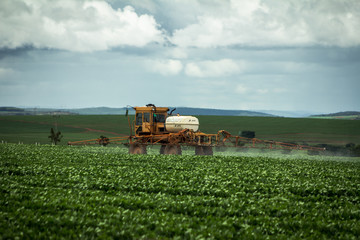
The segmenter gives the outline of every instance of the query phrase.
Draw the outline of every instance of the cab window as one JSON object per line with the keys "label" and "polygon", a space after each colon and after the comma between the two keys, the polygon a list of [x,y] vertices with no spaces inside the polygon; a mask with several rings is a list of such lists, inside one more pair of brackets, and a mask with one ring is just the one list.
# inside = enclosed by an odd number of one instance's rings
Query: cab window
{"label": "cab window", "polygon": [[165,115],[163,114],[154,114],[154,121],[157,122],[161,123],[165,123]]}
{"label": "cab window", "polygon": [[150,113],[144,113],[144,120],[142,121],[146,122],[150,122]]}
{"label": "cab window", "polygon": [[142,113],[137,113],[136,116],[136,123],[134,124],[138,125],[142,125]]}

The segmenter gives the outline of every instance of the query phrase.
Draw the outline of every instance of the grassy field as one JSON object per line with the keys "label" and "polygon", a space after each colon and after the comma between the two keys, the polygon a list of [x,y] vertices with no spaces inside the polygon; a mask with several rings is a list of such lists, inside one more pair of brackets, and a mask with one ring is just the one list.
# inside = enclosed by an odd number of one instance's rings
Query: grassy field
{"label": "grassy field", "polygon": [[64,145],[69,141],[97,138],[101,135],[104,135],[108,137],[118,136],[122,133],[129,134],[127,120],[124,116],[114,116],[108,115],[102,116],[98,115],[90,116],[76,115],[62,116],[58,118],[54,118],[53,116],[48,116],[12,116],[0,117],[0,140],[16,143],[20,142],[27,143],[49,143],[50,128],[56,128],[61,131],[64,137],[60,144]]}
{"label": "grassy field", "polygon": [[251,130],[256,132],[256,137],[262,139],[271,140],[288,141],[315,143],[345,144],[349,142],[360,143],[360,121],[334,120],[325,119],[295,118],[284,118],[262,117],[227,117],[225,118],[217,116],[209,117],[201,117],[200,115],[201,130],[205,132],[214,132],[214,129],[218,129],[222,127],[233,134],[237,134],[240,130]]}
{"label": "grassy field", "polygon": [[[217,133],[218,130],[226,130],[235,135],[240,131],[245,130],[255,131],[257,138],[268,140],[287,141],[313,144],[322,143],[343,145],[349,143],[360,144],[360,121],[350,120],[320,119],[279,118],[267,117],[262,117],[198,116],[200,123],[200,131],[207,133]],[[129,135],[129,130],[127,118],[123,116],[111,115],[95,115],[91,116],[79,115],[66,115],[56,118],[52,116],[4,116],[0,117],[0,141],[16,143],[20,142],[27,143],[49,143],[50,127],[54,128],[57,122],[57,127],[62,133],[64,137],[61,144],[65,144],[69,141],[83,140],[88,139],[97,138],[101,135],[109,137]]]}
{"label": "grassy field", "polygon": [[236,156],[219,156],[129,155],[125,148],[86,147],[75,147],[42,145],[0,144],[0,239],[183,239],[357,239],[360,235],[360,159],[317,156],[283,156],[279,158],[263,156],[252,157]]}

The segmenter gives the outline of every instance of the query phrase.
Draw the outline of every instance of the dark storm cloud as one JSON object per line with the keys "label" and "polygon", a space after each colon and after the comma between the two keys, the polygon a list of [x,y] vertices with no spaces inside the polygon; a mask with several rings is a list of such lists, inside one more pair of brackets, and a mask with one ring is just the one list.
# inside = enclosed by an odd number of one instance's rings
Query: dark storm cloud
{"label": "dark storm cloud", "polygon": [[33,50],[34,48],[30,46],[24,46],[17,48],[13,49],[7,48],[0,48],[0,59],[1,59],[12,56],[17,57],[25,55],[28,51]]}

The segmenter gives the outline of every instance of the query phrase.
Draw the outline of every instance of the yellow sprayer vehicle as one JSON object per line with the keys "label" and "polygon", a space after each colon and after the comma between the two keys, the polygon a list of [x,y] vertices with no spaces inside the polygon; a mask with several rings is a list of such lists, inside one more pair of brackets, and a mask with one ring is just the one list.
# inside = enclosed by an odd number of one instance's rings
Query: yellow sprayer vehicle
{"label": "yellow sprayer vehicle", "polygon": [[160,145],[160,154],[167,154],[182,155],[181,146],[192,146],[195,150],[195,155],[213,155],[213,147],[255,148],[266,149],[295,150],[306,150],[314,152],[319,151],[323,151],[326,149],[304,145],[300,145],[280,142],[235,136],[224,130],[220,130],[217,134],[207,134],[199,131],[199,120],[193,116],[188,116],[172,115],[172,110],[169,114],[170,109],[166,107],[157,107],[151,103],[143,107],[132,107],[135,111],[135,119],[131,125],[129,117],[128,119],[131,134],[129,136],[108,138],[102,137],[95,139],[80,141],[68,142],[69,145],[79,145],[98,144],[102,145],[115,144],[123,144],[129,146],[129,154],[147,154],[147,146],[152,145]]}

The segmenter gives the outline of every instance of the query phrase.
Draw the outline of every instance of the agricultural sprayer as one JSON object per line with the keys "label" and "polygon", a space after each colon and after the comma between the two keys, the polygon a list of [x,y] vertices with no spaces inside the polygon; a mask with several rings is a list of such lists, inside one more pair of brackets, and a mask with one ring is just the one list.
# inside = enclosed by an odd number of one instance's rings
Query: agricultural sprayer
{"label": "agricultural sprayer", "polygon": [[307,150],[310,152],[315,152],[324,151],[324,148],[319,148],[306,145],[302,145],[266,140],[262,140],[255,138],[248,138],[239,136],[235,136],[224,130],[217,131],[217,134],[207,134],[199,131],[199,121],[196,117],[188,116],[172,115],[173,110],[168,114],[170,109],[166,107],[157,107],[153,104],[149,104],[144,107],[132,107],[135,111],[135,119],[131,125],[129,117],[129,126],[131,134],[129,136],[108,138],[102,137],[96,139],[68,142],[69,145],[80,145],[99,144],[105,146],[109,144],[121,144],[129,146],[129,154],[147,154],[147,146],[152,145],[160,145],[160,154],[171,154],[178,155],[182,154],[181,146],[192,146],[195,150],[195,155],[213,155],[213,147],[226,148],[250,148],[267,149],[290,150]]}

